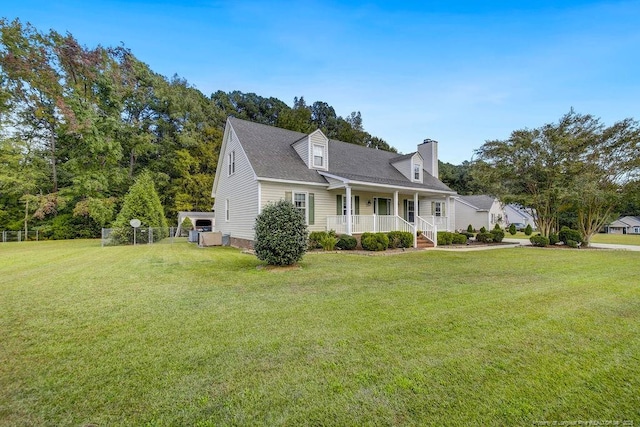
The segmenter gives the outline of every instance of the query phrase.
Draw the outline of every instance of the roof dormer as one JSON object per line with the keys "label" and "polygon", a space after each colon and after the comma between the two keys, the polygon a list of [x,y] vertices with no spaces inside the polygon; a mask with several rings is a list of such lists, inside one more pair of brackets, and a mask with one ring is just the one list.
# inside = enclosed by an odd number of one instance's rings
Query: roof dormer
{"label": "roof dormer", "polygon": [[323,134],[321,130],[317,130],[293,143],[292,146],[305,163],[309,169],[314,169],[328,171],[328,138]]}
{"label": "roof dormer", "polygon": [[409,180],[412,182],[423,183],[424,171],[424,160],[420,153],[416,152],[394,158],[390,162],[393,166]]}

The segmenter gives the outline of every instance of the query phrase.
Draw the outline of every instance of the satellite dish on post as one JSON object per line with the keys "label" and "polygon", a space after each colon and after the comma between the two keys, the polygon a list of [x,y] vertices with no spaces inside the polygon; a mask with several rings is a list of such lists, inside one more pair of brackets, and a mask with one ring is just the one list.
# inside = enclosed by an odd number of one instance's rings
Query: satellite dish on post
{"label": "satellite dish on post", "polygon": [[133,245],[136,245],[136,228],[137,228],[141,226],[141,222],[139,219],[135,218],[130,220],[130,225],[134,228],[133,239]]}

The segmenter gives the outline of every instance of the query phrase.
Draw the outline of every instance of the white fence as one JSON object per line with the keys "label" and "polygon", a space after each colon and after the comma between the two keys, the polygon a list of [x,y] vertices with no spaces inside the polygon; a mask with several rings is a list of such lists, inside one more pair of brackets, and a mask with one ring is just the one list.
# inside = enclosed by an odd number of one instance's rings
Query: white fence
{"label": "white fence", "polygon": [[40,236],[38,230],[33,230],[26,233],[23,231],[12,231],[6,230],[1,232],[1,242],[5,243],[6,242],[11,242],[34,241],[38,241]]}
{"label": "white fence", "polygon": [[[415,227],[398,216],[386,215],[351,215],[351,234],[360,234],[366,232],[379,232],[402,231],[413,233]],[[334,216],[327,216],[327,230],[333,230],[338,234],[345,234],[347,231],[347,215],[336,215]]]}
{"label": "white fence", "polygon": [[173,243],[175,239],[175,227],[160,228],[156,227],[141,227],[137,228],[129,227],[123,228],[102,228],[101,246],[108,246],[148,244],[167,243]]}

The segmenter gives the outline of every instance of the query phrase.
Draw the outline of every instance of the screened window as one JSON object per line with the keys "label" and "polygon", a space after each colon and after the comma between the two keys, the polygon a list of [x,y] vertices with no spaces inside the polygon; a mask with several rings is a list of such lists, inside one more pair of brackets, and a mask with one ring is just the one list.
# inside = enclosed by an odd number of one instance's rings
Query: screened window
{"label": "screened window", "polygon": [[228,221],[230,220],[230,210],[229,201],[227,198],[225,201],[225,220]]}
{"label": "screened window", "polygon": [[228,175],[231,175],[235,173],[235,151],[233,151],[228,154]]}
{"label": "screened window", "polygon": [[305,193],[293,193],[293,200],[295,208],[299,210],[302,214],[305,219],[305,222],[307,222],[307,194]]}
{"label": "screened window", "polygon": [[443,216],[443,203],[441,202],[435,202],[434,209],[434,216],[440,217]]}
{"label": "screened window", "polygon": [[414,180],[418,181],[419,179],[420,181],[420,166],[419,164],[415,164],[414,167]]}
{"label": "screened window", "polygon": [[324,167],[324,149],[322,146],[318,145],[313,145],[313,165],[316,167]]}

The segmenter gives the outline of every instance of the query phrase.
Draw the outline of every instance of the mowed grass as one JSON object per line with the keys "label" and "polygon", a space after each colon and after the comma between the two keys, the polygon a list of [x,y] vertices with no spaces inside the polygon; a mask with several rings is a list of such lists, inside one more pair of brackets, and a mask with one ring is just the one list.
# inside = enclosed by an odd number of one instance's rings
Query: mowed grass
{"label": "mowed grass", "polygon": [[185,243],[100,248],[96,241],[0,243],[0,426],[54,425],[182,425],[205,426],[232,425],[529,425],[544,421],[640,421],[640,253],[600,250],[582,251],[515,248],[473,252],[418,252],[389,256],[366,256],[343,254],[308,254],[297,269],[280,270],[258,269],[259,260],[229,247],[201,249]]}

